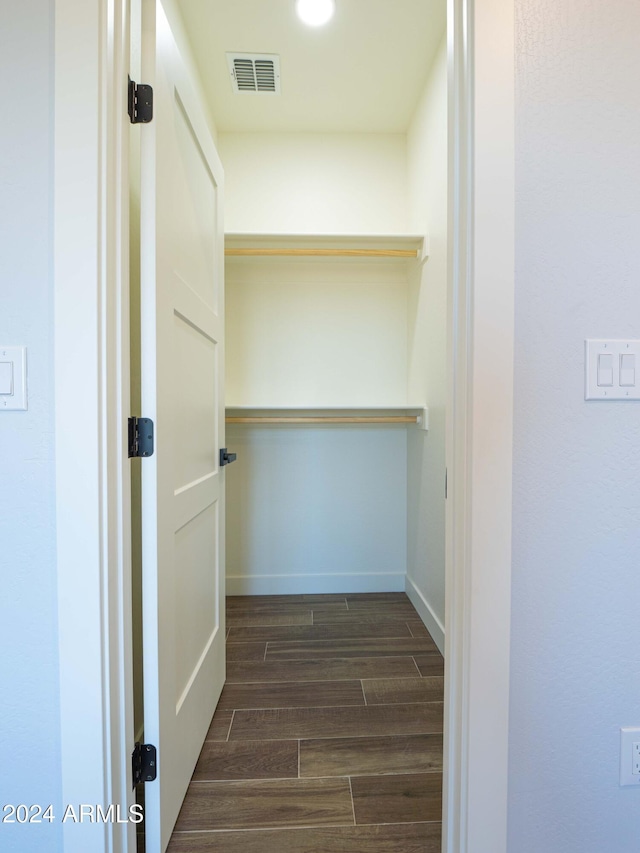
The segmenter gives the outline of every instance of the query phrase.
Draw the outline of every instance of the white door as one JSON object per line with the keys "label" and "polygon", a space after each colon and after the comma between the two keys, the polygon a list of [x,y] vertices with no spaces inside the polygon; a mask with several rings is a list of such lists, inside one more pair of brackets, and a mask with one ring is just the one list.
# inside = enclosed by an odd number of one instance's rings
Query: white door
{"label": "white door", "polygon": [[224,309],[223,273],[222,170],[208,127],[159,0],[143,0],[142,35],[143,82],[153,85],[155,102],[153,123],[141,127],[141,238],[142,414],[155,421],[155,454],[142,462],[144,705],[145,741],[158,747],[158,780],[145,786],[147,853],[164,853],[224,682],[224,477],[217,458],[224,441],[223,355]]}

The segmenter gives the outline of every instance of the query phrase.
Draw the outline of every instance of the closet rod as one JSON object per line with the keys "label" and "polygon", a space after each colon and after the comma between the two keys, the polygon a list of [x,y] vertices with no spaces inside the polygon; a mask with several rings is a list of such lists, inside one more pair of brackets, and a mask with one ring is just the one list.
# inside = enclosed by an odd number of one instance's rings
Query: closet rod
{"label": "closet rod", "polygon": [[226,417],[226,423],[231,424],[417,424],[420,420],[415,416],[322,416],[292,417],[282,416],[280,417]]}
{"label": "closet rod", "polygon": [[287,249],[267,248],[228,248],[224,250],[226,256],[252,256],[291,257],[360,257],[383,258],[398,258],[417,259],[419,255],[418,250],[374,249],[296,248]]}

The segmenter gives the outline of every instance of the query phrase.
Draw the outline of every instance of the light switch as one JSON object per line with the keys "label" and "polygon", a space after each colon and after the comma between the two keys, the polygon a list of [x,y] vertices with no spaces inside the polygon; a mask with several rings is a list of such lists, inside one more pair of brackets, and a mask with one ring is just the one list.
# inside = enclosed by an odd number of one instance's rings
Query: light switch
{"label": "light switch", "polygon": [[640,359],[640,340],[590,339],[585,341],[585,399],[607,401],[626,400],[624,401],[640,400],[640,383],[636,384],[636,365]]}
{"label": "light switch", "polygon": [[27,409],[27,380],[26,347],[20,346],[0,346],[0,412],[7,411],[23,411]]}
{"label": "light switch", "polygon": [[623,387],[634,387],[636,383],[635,376],[636,358],[634,353],[624,353],[620,355],[620,375],[619,384]]}
{"label": "light switch", "polygon": [[613,386],[613,354],[609,353],[600,353],[598,356],[597,379],[597,383],[599,387],[609,387]]}
{"label": "light switch", "polygon": [[13,362],[9,361],[0,361],[0,395],[13,395]]}

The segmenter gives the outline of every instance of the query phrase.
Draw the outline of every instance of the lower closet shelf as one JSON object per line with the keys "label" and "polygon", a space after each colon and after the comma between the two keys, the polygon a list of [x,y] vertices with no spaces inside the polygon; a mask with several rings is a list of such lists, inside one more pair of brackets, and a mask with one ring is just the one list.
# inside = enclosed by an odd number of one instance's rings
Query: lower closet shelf
{"label": "lower closet shelf", "polygon": [[423,406],[395,407],[311,408],[279,408],[269,409],[254,407],[227,407],[226,424],[255,425],[377,425],[415,425],[424,430],[428,430],[428,408]]}

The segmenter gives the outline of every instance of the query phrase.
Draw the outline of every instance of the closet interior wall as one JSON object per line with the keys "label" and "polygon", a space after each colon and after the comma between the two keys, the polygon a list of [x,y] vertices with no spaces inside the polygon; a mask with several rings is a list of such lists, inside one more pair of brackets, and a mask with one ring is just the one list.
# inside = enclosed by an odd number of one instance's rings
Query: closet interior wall
{"label": "closet interior wall", "polygon": [[445,581],[445,506],[447,375],[448,279],[448,246],[447,73],[446,40],[442,39],[428,79],[407,134],[409,227],[413,231],[425,231],[429,237],[429,258],[427,263],[413,269],[409,294],[408,393],[411,399],[425,399],[429,409],[429,432],[408,430],[407,555],[407,592],[442,652],[444,647]]}
{"label": "closet interior wall", "polygon": [[[406,428],[378,426],[273,427],[227,425],[227,444],[238,451],[238,461],[227,477],[227,591],[232,594],[313,593],[404,589],[406,560]],[[227,351],[226,401],[228,407],[366,407],[407,404],[407,331],[408,290],[406,262],[317,259],[228,260],[226,267]],[[220,134],[219,151],[226,171],[226,232],[330,234],[406,233],[406,149],[404,135],[346,134],[246,134]]]}
{"label": "closet interior wall", "polygon": [[426,261],[228,258],[226,268],[227,330],[227,406],[261,408],[393,407],[426,404],[429,408],[429,432],[410,426],[304,426],[227,425],[227,444],[239,454],[227,478],[227,591],[231,594],[358,592],[406,589],[442,645],[444,604],[444,422],[446,387],[446,72],[444,39],[407,134],[219,133],[218,149],[225,168],[226,233],[337,235],[425,234],[430,256]]}

